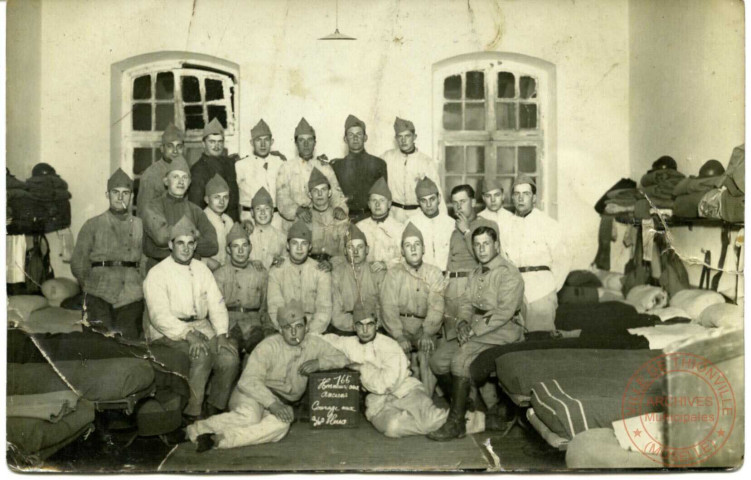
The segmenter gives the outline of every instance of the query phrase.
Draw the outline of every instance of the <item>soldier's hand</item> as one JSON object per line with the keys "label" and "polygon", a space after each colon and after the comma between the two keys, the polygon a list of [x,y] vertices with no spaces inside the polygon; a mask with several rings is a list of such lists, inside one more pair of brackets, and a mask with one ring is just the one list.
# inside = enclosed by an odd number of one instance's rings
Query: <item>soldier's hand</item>
{"label": "soldier's hand", "polygon": [[249,220],[243,220],[242,222],[242,226],[243,228],[246,232],[249,237],[253,232],[254,230],[254,224]]}
{"label": "soldier's hand", "polygon": [[337,220],[344,220],[348,217],[344,210],[340,207],[336,207],[334,210],[334,218]]}
{"label": "soldier's hand", "polygon": [[403,339],[398,342],[403,351],[407,354],[411,353],[412,347],[412,346],[410,342],[405,339]]}
{"label": "soldier's hand", "polygon": [[320,370],[320,363],[318,359],[313,359],[307,361],[300,365],[298,372],[302,375],[308,375],[317,371]]}
{"label": "soldier's hand", "polygon": [[312,219],[312,214],[309,207],[298,206],[296,213],[297,218],[301,220],[306,223],[311,223]]}
{"label": "soldier's hand", "polygon": [[418,341],[418,346],[419,350],[424,351],[429,353],[433,351],[435,347],[434,341],[431,336],[427,335],[423,335]]}
{"label": "soldier's hand", "polygon": [[207,340],[203,336],[200,332],[192,331],[185,337],[189,344],[189,355],[191,359],[196,359],[202,356],[209,354],[209,349]]}
{"label": "soldier's hand", "polygon": [[460,212],[457,212],[456,226],[459,231],[463,233],[470,229],[469,222],[467,218]]}
{"label": "soldier's hand", "polygon": [[278,401],[277,401],[269,407],[269,409],[273,415],[274,415],[280,420],[286,423],[291,423],[294,419],[294,412],[291,406],[285,405]]}
{"label": "soldier's hand", "polygon": [[376,273],[387,269],[386,263],[382,261],[375,261],[377,262],[372,262],[370,266],[370,269],[372,273]]}
{"label": "soldier's hand", "polygon": [[466,343],[469,338],[471,332],[471,328],[468,322],[462,320],[456,327],[457,337],[458,343],[462,344]]}
{"label": "soldier's hand", "polygon": [[331,272],[333,268],[332,263],[328,260],[321,260],[320,262],[319,260],[317,267],[320,271],[327,272]]}
{"label": "soldier's hand", "polygon": [[205,258],[206,264],[208,267],[212,272],[218,269],[221,265],[219,262],[212,258]]}
{"label": "soldier's hand", "polygon": [[234,355],[238,355],[238,351],[236,346],[232,343],[226,335],[219,335],[217,338],[217,344],[218,350],[224,349]]}
{"label": "soldier's hand", "polygon": [[250,263],[254,269],[258,271],[262,271],[265,270],[265,269],[262,262],[258,260],[251,260]]}
{"label": "soldier's hand", "polygon": [[278,267],[281,266],[284,262],[285,260],[283,256],[279,255],[278,255],[273,258],[272,265],[270,266],[274,267]]}
{"label": "soldier's hand", "polygon": [[328,158],[325,154],[322,154],[318,156],[317,155],[316,159],[324,163],[329,163],[329,159]]}

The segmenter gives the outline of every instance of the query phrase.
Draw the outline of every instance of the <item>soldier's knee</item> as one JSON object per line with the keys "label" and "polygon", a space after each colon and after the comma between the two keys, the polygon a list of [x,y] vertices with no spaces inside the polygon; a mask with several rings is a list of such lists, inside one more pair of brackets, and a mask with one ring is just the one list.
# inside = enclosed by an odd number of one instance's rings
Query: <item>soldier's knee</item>
{"label": "soldier's knee", "polygon": [[430,367],[433,373],[438,375],[448,373],[450,370],[451,358],[447,356],[438,351],[430,357],[429,363]]}
{"label": "soldier's knee", "polygon": [[400,419],[396,416],[395,416],[388,419],[384,428],[383,434],[388,437],[393,438],[398,438],[401,433],[401,423]]}
{"label": "soldier's knee", "polygon": [[215,368],[227,370],[234,369],[239,367],[239,358],[237,354],[233,353],[224,350],[216,355],[214,364]]}

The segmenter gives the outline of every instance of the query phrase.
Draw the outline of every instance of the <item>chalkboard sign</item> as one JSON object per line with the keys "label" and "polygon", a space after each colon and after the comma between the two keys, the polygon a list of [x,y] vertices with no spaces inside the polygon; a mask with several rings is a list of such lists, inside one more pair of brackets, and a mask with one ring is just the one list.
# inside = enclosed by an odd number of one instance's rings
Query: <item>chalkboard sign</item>
{"label": "chalkboard sign", "polygon": [[336,370],[310,374],[309,380],[310,422],[313,428],[351,428],[357,426],[360,416],[360,383],[359,372],[348,370]]}

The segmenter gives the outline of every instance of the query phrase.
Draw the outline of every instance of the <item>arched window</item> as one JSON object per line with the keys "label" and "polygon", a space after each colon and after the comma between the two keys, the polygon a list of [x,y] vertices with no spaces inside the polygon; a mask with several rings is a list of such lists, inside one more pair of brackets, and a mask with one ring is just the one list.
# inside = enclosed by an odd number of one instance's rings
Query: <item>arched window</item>
{"label": "arched window", "polygon": [[212,57],[185,52],[157,52],[127,59],[112,66],[112,145],[112,169],[120,167],[135,178],[137,191],[139,176],[147,167],[160,159],[161,134],[170,122],[186,132],[185,149],[184,155],[191,166],[202,154],[202,130],[213,118],[217,118],[225,129],[225,145],[230,152],[238,152],[237,77],[240,69],[236,64]]}
{"label": "arched window", "polygon": [[511,206],[510,187],[515,177],[523,173],[534,177],[538,186],[538,207],[556,217],[555,112],[555,68],[550,63],[524,55],[492,52],[457,56],[437,63],[433,67],[434,116],[433,123],[434,137],[445,191],[449,193],[454,186],[465,183],[472,185],[479,192],[482,178],[498,177],[504,183],[505,204]]}

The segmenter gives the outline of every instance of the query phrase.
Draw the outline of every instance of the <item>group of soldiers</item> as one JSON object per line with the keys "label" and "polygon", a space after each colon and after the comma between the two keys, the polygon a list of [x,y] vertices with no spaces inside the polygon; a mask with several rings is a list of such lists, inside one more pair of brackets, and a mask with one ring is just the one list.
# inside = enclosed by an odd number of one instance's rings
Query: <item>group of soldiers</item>
{"label": "group of soldiers", "polygon": [[[183,156],[184,133],[171,124],[162,135],[161,159],[141,174],[136,217],[130,213],[134,181],[119,168],[107,183],[108,211],[86,221],[78,236],[70,268],[85,292],[85,317],[92,327],[180,350],[190,357],[190,398],[183,412],[189,439],[197,443],[199,451],[277,441],[286,435],[307,386],[307,375],[316,371],[346,367],[359,371],[363,388],[368,391],[365,415],[385,436],[424,435],[439,441],[463,436],[470,386],[469,367],[479,354],[491,347],[524,340],[526,333],[553,331],[557,296],[570,267],[557,223],[535,207],[537,186],[531,177],[520,175],[512,185],[513,213],[504,208],[504,185],[492,178],[482,184],[483,209],[479,214],[472,185],[455,186],[448,197],[455,219],[448,214],[435,162],[416,148],[413,122],[397,118],[394,124],[396,147],[378,158],[366,152],[366,124],[350,114],[343,130],[349,154],[334,161],[316,153],[316,132],[303,117],[294,132],[297,154],[291,160],[272,150],[274,137],[263,119],[251,131],[252,154],[242,159],[226,155],[222,125],[215,119],[203,131],[204,154],[190,167]],[[436,384],[450,405],[449,411],[433,404]]]}

